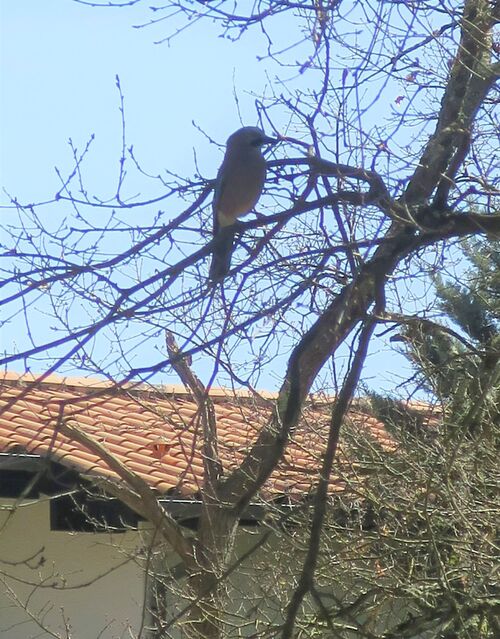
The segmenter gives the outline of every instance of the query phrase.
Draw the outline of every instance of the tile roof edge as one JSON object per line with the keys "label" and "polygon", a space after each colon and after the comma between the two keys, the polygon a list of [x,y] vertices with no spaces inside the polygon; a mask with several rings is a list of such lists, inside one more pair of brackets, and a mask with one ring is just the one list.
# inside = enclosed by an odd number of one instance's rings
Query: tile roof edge
{"label": "tile roof edge", "polygon": [[[90,377],[65,376],[53,373],[44,377],[44,373],[20,373],[12,371],[0,371],[0,385],[17,386],[21,387],[32,384],[42,387],[58,387],[91,391],[109,391],[135,394],[136,393],[155,395],[181,396],[192,399],[192,393],[180,384],[151,384],[140,382],[123,382]],[[232,401],[236,398],[243,400],[254,400],[273,401],[278,398],[278,392],[263,390],[253,391],[220,387],[210,388],[209,394],[212,399]],[[442,411],[438,404],[416,400],[410,400],[406,403],[409,408],[420,412],[440,415]],[[336,397],[318,393],[311,393],[308,398],[311,406],[331,405]],[[366,397],[354,397],[350,409],[371,415]]]}
{"label": "tile roof edge", "polygon": [[[108,389],[115,392],[161,394],[191,397],[192,393],[180,384],[149,384],[141,382],[123,382],[90,377],[64,376],[52,373],[46,376],[42,373],[20,373],[12,371],[0,371],[0,385],[17,386],[21,387],[35,384],[40,387],[58,387],[92,391],[104,391]],[[221,387],[221,388],[210,388],[210,398],[232,400],[236,397],[243,399],[261,398],[265,400],[276,400],[279,393],[268,391],[260,391],[254,392],[246,390],[236,390]]]}

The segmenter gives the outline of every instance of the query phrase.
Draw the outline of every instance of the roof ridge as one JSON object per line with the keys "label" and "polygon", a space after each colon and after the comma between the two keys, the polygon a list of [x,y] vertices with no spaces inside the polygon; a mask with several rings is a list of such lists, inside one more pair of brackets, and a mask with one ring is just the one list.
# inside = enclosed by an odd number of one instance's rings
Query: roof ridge
{"label": "roof ridge", "polygon": [[[16,386],[35,385],[42,387],[59,387],[91,391],[108,390],[120,393],[145,393],[153,395],[170,395],[192,397],[192,392],[188,390],[181,384],[150,384],[142,382],[123,382],[91,377],[65,376],[53,373],[46,376],[42,373],[34,373],[30,372],[20,373],[13,371],[0,371],[0,385]],[[213,399],[232,399],[236,398],[245,399],[251,399],[260,397],[265,400],[277,399],[278,393],[270,391],[258,391],[254,392],[243,389],[233,389],[221,387],[212,387],[209,392],[209,396]]]}
{"label": "roof ridge", "polygon": [[[13,371],[0,371],[0,385],[16,386],[35,385],[46,388],[55,387],[85,391],[102,391],[98,394],[105,394],[107,389],[111,392],[135,395],[137,394],[155,396],[161,395],[183,397],[193,399],[193,394],[181,384],[151,384],[143,382],[123,382],[93,377],[65,376],[53,373],[44,377],[45,373],[34,373],[30,372],[20,373]],[[260,400],[267,401],[278,400],[278,392],[263,390],[253,391],[245,389],[236,389],[225,387],[212,387],[209,392],[209,398],[217,400]],[[407,407],[418,412],[441,413],[441,408],[436,403],[410,399],[405,401],[401,400]],[[330,405],[335,401],[335,397],[319,392],[310,395],[308,399],[313,406]],[[366,404],[369,398],[361,396],[353,398],[350,412],[357,411],[373,416]]]}

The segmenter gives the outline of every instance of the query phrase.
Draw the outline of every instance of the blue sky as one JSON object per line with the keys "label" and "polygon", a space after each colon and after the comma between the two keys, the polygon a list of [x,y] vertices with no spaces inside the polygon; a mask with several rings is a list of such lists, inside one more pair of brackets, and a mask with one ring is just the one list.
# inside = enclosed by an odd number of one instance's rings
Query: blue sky
{"label": "blue sky", "polygon": [[[192,125],[193,120],[215,138],[224,141],[229,133],[241,125],[233,98],[234,82],[248,90],[260,88],[263,66],[246,45],[229,48],[208,22],[192,26],[188,32],[176,38],[172,45],[155,45],[153,41],[167,32],[165,24],[143,29],[134,29],[147,15],[142,7],[119,10],[92,8],[67,0],[1,0],[1,29],[2,80],[1,91],[2,136],[1,155],[2,182],[13,193],[22,194],[24,200],[39,200],[56,191],[59,185],[53,166],[63,166],[68,157],[67,139],[71,137],[77,146],[82,146],[93,132],[96,136],[94,151],[100,157],[94,183],[105,186],[115,174],[121,132],[115,76],[119,75],[125,97],[128,137],[153,174],[169,167],[187,174],[193,173],[193,146],[197,149],[200,167],[210,175],[221,158]],[[242,92],[239,103],[248,113],[254,100]]]}
{"label": "blue sky", "polygon": [[[211,144],[193,125],[193,121],[218,142],[224,142],[228,135],[242,124],[255,124],[254,93],[263,94],[276,69],[270,61],[259,62],[256,55],[265,49],[265,39],[258,29],[247,32],[236,45],[218,36],[220,32],[208,21],[199,22],[174,39],[170,44],[154,44],[175,28],[174,23],[162,23],[146,28],[132,28],[149,17],[143,4],[126,9],[91,8],[69,0],[1,0],[1,101],[0,108],[1,144],[0,171],[2,188],[24,203],[44,201],[51,198],[61,185],[54,166],[65,172],[70,169],[72,158],[68,138],[81,150],[92,134],[96,136],[85,172],[87,189],[105,199],[112,196],[118,175],[121,144],[121,124],[115,76],[119,76],[125,100],[127,144],[133,144],[136,156],[145,170],[153,175],[163,174],[170,169],[181,175],[189,176],[195,173],[195,151],[197,164],[203,177],[214,177],[222,155],[222,150]],[[367,377],[376,388],[388,387],[407,373],[402,360],[377,341],[367,367]],[[128,194],[148,198],[161,194],[161,186],[133,179],[128,186]],[[10,351],[13,343],[21,347],[24,333],[14,321],[3,333],[2,350]],[[43,208],[47,225],[55,222],[58,214],[49,206]],[[273,387],[281,375],[262,378],[261,386]],[[172,210],[166,209],[166,218],[174,217],[184,208],[172,203]],[[286,19],[280,18],[275,27],[287,33]],[[305,50],[297,47],[292,56],[299,57]],[[295,35],[290,22],[289,39],[293,42]],[[1,214],[5,221],[11,213],[4,208]],[[133,209],[124,215],[134,216]],[[9,202],[4,194],[1,202]]]}

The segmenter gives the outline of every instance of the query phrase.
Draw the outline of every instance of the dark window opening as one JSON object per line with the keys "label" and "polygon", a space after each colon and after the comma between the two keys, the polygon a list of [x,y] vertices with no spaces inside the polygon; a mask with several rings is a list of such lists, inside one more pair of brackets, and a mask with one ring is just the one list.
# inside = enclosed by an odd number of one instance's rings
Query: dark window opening
{"label": "dark window opening", "polygon": [[23,497],[29,499],[34,499],[39,497],[39,489],[38,482],[34,473],[30,471],[18,470],[0,470],[0,497],[13,499]]}
{"label": "dark window opening", "polygon": [[61,496],[50,501],[50,522],[51,530],[56,531],[89,532],[124,532],[131,529],[137,529],[140,518],[136,513],[116,499],[94,495],[85,490],[81,490],[73,494]]}

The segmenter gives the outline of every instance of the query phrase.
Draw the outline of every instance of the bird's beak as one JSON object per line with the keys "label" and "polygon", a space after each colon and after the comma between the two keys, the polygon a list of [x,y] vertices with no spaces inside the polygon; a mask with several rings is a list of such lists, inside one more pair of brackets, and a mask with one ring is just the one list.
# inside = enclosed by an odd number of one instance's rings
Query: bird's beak
{"label": "bird's beak", "polygon": [[273,145],[279,142],[279,139],[266,136],[264,136],[262,140],[262,145]]}

